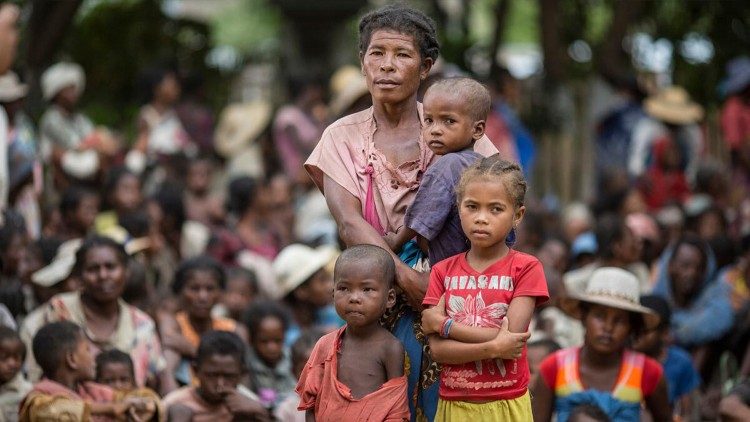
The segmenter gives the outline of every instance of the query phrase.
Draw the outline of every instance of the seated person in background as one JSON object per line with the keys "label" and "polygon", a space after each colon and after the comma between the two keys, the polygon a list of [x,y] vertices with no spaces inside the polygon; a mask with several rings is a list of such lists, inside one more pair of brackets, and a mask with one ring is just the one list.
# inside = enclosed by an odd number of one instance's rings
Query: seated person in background
{"label": "seated person in background", "polygon": [[293,391],[296,383],[291,371],[291,361],[289,355],[289,348],[284,345],[284,334],[288,326],[287,317],[282,307],[274,302],[269,301],[265,302],[256,302],[248,308],[243,321],[250,333],[250,348],[247,354],[247,361],[250,371],[251,384],[265,406],[272,407]]}
{"label": "seated person in background", "polygon": [[6,422],[11,422],[18,421],[18,410],[19,404],[25,395],[31,390],[32,386],[25,378],[21,370],[26,354],[26,349],[18,334],[10,328],[4,326],[0,326],[0,420]]}
{"label": "seated person in background", "polygon": [[683,349],[674,345],[670,345],[670,334],[671,312],[668,304],[663,298],[651,295],[641,297],[641,304],[657,313],[660,318],[658,326],[643,332],[634,344],[634,349],[656,360],[662,364],[667,385],[669,401],[675,415],[681,415],[688,420],[692,412],[692,399],[691,395],[701,384],[700,376],[694,366],[690,355]]}
{"label": "seated person in background", "polygon": [[421,249],[428,254],[431,265],[469,249],[469,245],[461,227],[456,200],[455,187],[464,170],[481,157],[473,148],[474,143],[484,136],[486,119],[491,107],[491,98],[488,90],[478,82],[469,78],[447,78],[434,83],[425,93],[422,135],[432,152],[441,157],[424,174],[414,201],[407,211],[403,227],[395,234],[387,234],[386,241],[393,251],[398,252],[406,242],[418,235],[429,243],[427,248],[423,242]]}
{"label": "seated person in background", "polygon": [[257,276],[255,271],[241,267],[232,267],[227,270],[227,280],[225,289],[220,302],[213,308],[212,315],[216,317],[225,317],[240,321],[242,320],[242,315],[254,299],[260,295]]}
{"label": "seated person in background", "polygon": [[193,365],[193,372],[199,381],[199,386],[186,386],[167,395],[163,400],[168,416],[168,420],[172,422],[226,422],[238,420],[247,421],[271,421],[268,413],[258,401],[256,396],[240,384],[241,378],[246,374],[245,359],[245,347],[241,339],[234,333],[222,331],[209,331],[202,336]]}
{"label": "seated person in background", "polygon": [[19,421],[57,420],[63,414],[70,420],[79,420],[108,421],[121,420],[127,417],[143,421],[158,420],[157,403],[154,399],[142,397],[131,397],[126,394],[118,394],[109,387],[92,382],[95,376],[95,365],[90,343],[79,326],[69,321],[63,321],[47,324],[38,331],[33,340],[33,352],[36,360],[42,369],[44,376],[33,388],[20,404]]}
{"label": "seated person in background", "polygon": [[546,338],[527,342],[527,352],[526,356],[530,373],[529,385],[534,385],[539,373],[539,368],[543,360],[549,355],[561,349],[560,345],[552,339]]}
{"label": "seated person in background", "polygon": [[227,318],[211,316],[211,311],[220,300],[225,284],[225,274],[222,266],[215,259],[205,256],[200,256],[183,261],[179,266],[175,274],[172,290],[180,302],[181,310],[174,315],[164,311],[159,312],[159,327],[167,361],[176,378],[182,385],[191,384],[193,380],[188,361],[194,357],[202,334],[210,330],[230,331],[239,335],[243,340],[247,339],[247,331],[235,321]]}
{"label": "seated person in background", "polygon": [[395,264],[390,254],[382,248],[371,245],[359,245],[344,250],[336,262],[334,272],[334,302],[337,313],[346,320],[346,325],[338,330],[323,337],[316,344],[299,378],[296,390],[301,397],[298,409],[306,411],[308,420],[327,421],[333,420],[408,421],[410,415],[407,399],[407,380],[404,374],[404,349],[402,344],[378,322],[386,310],[395,304],[396,296],[394,288],[395,274]]}
{"label": "seated person in background", "polygon": [[750,420],[750,380],[745,380],[735,386],[729,394],[721,400],[719,407],[720,420],[730,422],[738,422]]}
{"label": "seated person in background", "polygon": [[[292,366],[293,376],[298,380],[317,342],[324,334],[320,331],[311,329],[304,331],[292,346],[291,351]],[[274,416],[278,421],[291,422],[306,422],[306,412],[297,410],[300,399],[296,392],[291,394],[278,405],[274,411]]]}

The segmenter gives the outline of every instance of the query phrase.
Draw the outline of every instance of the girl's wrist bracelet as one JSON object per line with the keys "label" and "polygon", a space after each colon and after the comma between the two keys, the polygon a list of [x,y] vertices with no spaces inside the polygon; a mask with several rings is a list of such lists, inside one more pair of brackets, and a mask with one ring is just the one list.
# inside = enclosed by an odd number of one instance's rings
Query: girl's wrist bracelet
{"label": "girl's wrist bracelet", "polygon": [[450,330],[451,327],[453,323],[453,319],[449,318],[448,317],[443,325],[443,328],[441,333],[441,337],[445,338],[449,338]]}

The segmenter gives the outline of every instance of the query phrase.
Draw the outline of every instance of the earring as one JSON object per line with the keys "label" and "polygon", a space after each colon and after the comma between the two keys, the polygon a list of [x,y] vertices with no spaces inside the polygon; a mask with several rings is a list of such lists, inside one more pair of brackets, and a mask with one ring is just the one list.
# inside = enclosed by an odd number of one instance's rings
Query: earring
{"label": "earring", "polygon": [[514,226],[506,237],[505,242],[505,243],[508,247],[512,247],[515,244],[516,240],[516,229]]}

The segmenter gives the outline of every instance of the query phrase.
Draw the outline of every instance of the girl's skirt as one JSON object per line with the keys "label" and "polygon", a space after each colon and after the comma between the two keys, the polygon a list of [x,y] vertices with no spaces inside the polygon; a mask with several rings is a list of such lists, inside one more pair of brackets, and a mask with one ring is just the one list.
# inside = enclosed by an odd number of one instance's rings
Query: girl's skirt
{"label": "girl's skirt", "polygon": [[515,399],[505,400],[500,400],[484,403],[476,403],[439,399],[437,409],[435,422],[461,422],[465,421],[476,422],[489,422],[500,421],[525,422],[533,420],[530,398],[528,390],[524,395]]}

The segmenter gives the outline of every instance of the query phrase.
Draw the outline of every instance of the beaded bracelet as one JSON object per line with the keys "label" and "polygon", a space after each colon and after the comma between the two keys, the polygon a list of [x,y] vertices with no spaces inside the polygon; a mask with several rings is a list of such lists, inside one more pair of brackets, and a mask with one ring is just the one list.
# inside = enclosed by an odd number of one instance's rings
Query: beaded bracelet
{"label": "beaded bracelet", "polygon": [[437,334],[442,337],[445,330],[445,326],[447,322],[448,322],[450,318],[446,316],[443,320],[440,326],[439,330]]}

